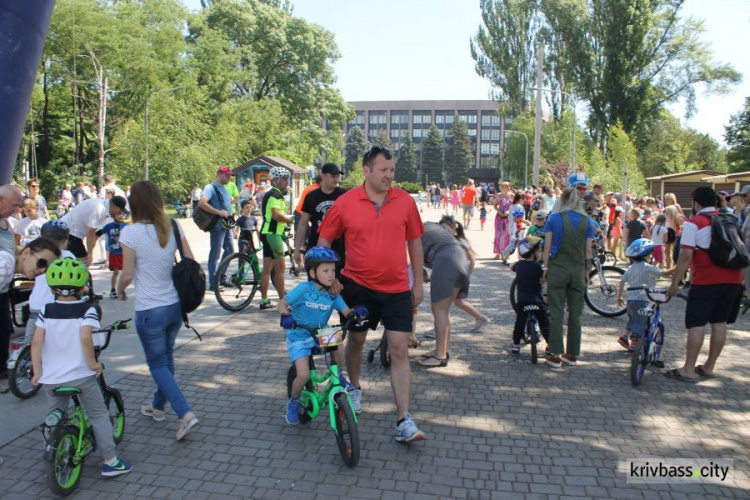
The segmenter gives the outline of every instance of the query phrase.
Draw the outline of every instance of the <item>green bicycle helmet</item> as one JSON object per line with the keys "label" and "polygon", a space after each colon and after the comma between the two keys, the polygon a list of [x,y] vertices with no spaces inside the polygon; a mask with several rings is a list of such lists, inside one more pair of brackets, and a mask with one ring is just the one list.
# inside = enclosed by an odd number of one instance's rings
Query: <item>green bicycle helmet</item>
{"label": "green bicycle helmet", "polygon": [[77,294],[81,288],[87,285],[89,278],[89,273],[83,262],[75,258],[66,257],[56,259],[47,267],[46,276],[47,283],[58,295],[68,296]]}

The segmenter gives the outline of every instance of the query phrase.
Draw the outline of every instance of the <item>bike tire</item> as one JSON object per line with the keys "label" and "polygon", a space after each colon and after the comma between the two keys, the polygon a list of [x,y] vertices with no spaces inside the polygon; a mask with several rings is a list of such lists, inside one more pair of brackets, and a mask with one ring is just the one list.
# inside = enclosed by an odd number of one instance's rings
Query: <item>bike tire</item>
{"label": "bike tire", "polygon": [[[260,272],[257,262],[246,254],[236,253],[225,258],[218,266],[215,277],[214,292],[218,303],[226,310],[236,312],[243,310],[251,303],[260,284]],[[222,276],[226,276],[226,282],[223,287],[219,281]]]}
{"label": "bike tire", "polygon": [[119,443],[123,438],[125,427],[125,411],[123,398],[118,390],[108,386],[103,392],[105,403],[109,412],[113,431],[113,438],[115,443]]}
{"label": "bike tire", "polygon": [[385,368],[389,368],[391,364],[390,352],[389,352],[387,336],[386,336],[385,331],[381,339],[380,348],[379,353],[380,351],[380,361],[381,365]]}
{"label": "bike tire", "polygon": [[648,352],[649,344],[645,335],[639,339],[632,355],[630,371],[630,378],[633,386],[638,386],[641,384],[646,365],[648,364]]}
{"label": "bike tire", "polygon": [[14,367],[8,374],[8,382],[9,388],[12,394],[22,400],[28,399],[35,395],[41,388],[41,384],[37,385],[32,384],[33,372],[33,367],[31,359],[31,345],[24,346],[19,354]]}
{"label": "bike tire", "polygon": [[510,289],[510,301],[512,308],[516,314],[518,313],[517,304],[518,304],[517,297],[517,278],[513,278]]}
{"label": "bike tire", "polygon": [[79,429],[73,426],[60,426],[54,430],[50,439],[54,453],[51,461],[47,462],[47,480],[48,486],[52,492],[59,496],[68,496],[75,491],[80,481],[83,461],[75,465],[75,456],[79,441]]}
{"label": "bike tire", "polygon": [[[614,266],[604,266],[599,269],[597,269],[592,272],[586,287],[584,298],[586,303],[593,311],[602,316],[607,317],[617,317],[626,313],[626,306],[617,306],[617,290],[621,277],[626,272],[622,269]],[[602,286],[600,275],[604,276],[606,280],[605,285]]]}
{"label": "bike tire", "polygon": [[[297,375],[296,365],[291,365],[288,371],[287,380],[287,399],[291,398],[292,392],[292,384]],[[300,423],[303,424],[308,423],[311,419],[311,418],[306,411],[301,413],[300,414]],[[308,381],[305,385],[305,389],[311,392],[315,392],[314,385],[313,387],[312,381],[308,380]],[[303,394],[300,400],[303,406],[305,406],[303,398],[307,397]],[[314,368],[314,366],[311,359],[311,372]]]}
{"label": "bike tire", "polygon": [[334,413],[337,445],[345,465],[351,468],[357,465],[360,457],[360,447],[357,423],[350,404],[349,396],[345,393],[341,392],[334,396],[334,403],[336,406]]}
{"label": "bike tire", "polygon": [[538,359],[537,344],[539,340],[537,334],[535,326],[535,322],[530,318],[526,322],[526,332],[527,338],[530,340],[529,345],[530,343],[531,363],[533,364],[537,364]]}

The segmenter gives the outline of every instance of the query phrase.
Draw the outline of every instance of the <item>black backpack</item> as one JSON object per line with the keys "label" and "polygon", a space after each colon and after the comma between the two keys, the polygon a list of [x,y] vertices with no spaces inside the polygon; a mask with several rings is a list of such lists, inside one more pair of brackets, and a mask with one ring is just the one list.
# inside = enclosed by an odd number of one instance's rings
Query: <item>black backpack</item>
{"label": "black backpack", "polygon": [[714,215],[700,214],[710,218],[711,222],[711,242],[709,248],[698,248],[707,252],[712,263],[717,266],[732,269],[742,269],[750,265],[750,254],[742,238],[737,217],[732,214],[720,213]]}
{"label": "black backpack", "polygon": [[182,318],[185,326],[193,330],[200,340],[202,340],[201,336],[193,327],[189,325],[188,313],[192,312],[198,308],[203,301],[206,289],[206,281],[205,274],[200,264],[191,258],[184,256],[179,230],[176,222],[173,218],[171,222],[176,241],[176,245],[180,255],[180,260],[175,262],[173,270],[173,282],[179,296],[182,313]]}

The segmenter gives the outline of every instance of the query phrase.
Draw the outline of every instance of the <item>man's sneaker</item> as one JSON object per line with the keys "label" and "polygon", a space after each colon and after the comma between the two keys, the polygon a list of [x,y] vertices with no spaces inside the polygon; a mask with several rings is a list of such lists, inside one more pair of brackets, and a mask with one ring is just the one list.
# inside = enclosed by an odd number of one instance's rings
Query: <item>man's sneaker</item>
{"label": "man's sneaker", "polygon": [[562,361],[560,357],[556,355],[552,354],[549,354],[546,358],[546,362],[548,366],[555,368],[560,368],[562,363]]}
{"label": "man's sneaker", "polygon": [[404,419],[396,428],[396,434],[395,441],[403,443],[409,443],[416,441],[425,440],[425,435],[418,428],[416,424],[411,417],[411,415],[407,413]]}
{"label": "man's sneaker", "polygon": [[564,354],[561,358],[563,363],[564,363],[571,366],[575,366],[577,362],[576,361],[576,356],[571,354]]}
{"label": "man's sneaker", "polygon": [[474,326],[471,330],[471,332],[478,332],[485,326],[490,323],[490,319],[489,318],[485,316],[481,316],[480,318],[475,321],[475,325]]}
{"label": "man's sneaker", "polygon": [[347,387],[346,390],[351,399],[354,410],[356,414],[362,413],[361,402],[361,395],[363,391],[350,383]]}
{"label": "man's sneaker", "polygon": [[513,345],[510,352],[511,356],[518,357],[520,356],[520,345]]}
{"label": "man's sneaker", "polygon": [[268,299],[262,299],[260,303],[260,309],[262,310],[271,309],[275,307],[275,304]]}
{"label": "man's sneaker", "polygon": [[617,341],[623,348],[628,349],[629,349],[629,342],[628,337],[625,333],[623,335],[619,337]]}
{"label": "man's sneaker", "polygon": [[300,399],[292,396],[289,400],[287,404],[286,417],[286,422],[290,425],[294,426],[299,424],[300,418],[299,414],[300,406]]}
{"label": "man's sneaker", "polygon": [[109,298],[116,299],[117,297],[117,295],[116,290],[112,289],[109,296],[111,297]]}
{"label": "man's sneaker", "polygon": [[121,475],[129,473],[132,469],[132,464],[130,461],[121,459],[116,457],[114,464],[103,464],[102,471],[101,475],[107,477],[112,477]]}

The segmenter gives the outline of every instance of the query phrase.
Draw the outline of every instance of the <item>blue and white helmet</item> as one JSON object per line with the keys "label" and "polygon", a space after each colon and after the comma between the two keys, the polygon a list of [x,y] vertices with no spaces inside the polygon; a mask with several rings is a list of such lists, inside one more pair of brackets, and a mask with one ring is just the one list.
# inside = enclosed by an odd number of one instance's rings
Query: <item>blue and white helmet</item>
{"label": "blue and white helmet", "polygon": [[649,239],[645,238],[641,238],[632,242],[628,247],[625,253],[626,257],[631,258],[637,258],[644,257],[652,253],[655,247],[654,243]]}
{"label": "blue and white helmet", "polygon": [[582,172],[578,172],[570,175],[567,179],[568,186],[573,187],[581,186],[588,187],[589,183],[589,177],[586,173]]}
{"label": "blue and white helmet", "polygon": [[512,211],[512,217],[515,218],[519,217],[523,217],[525,216],[525,212],[522,208],[518,207]]}
{"label": "blue and white helmet", "polygon": [[286,178],[290,177],[290,172],[286,168],[277,166],[271,168],[269,174],[269,178],[272,180],[277,180],[281,178]]}

